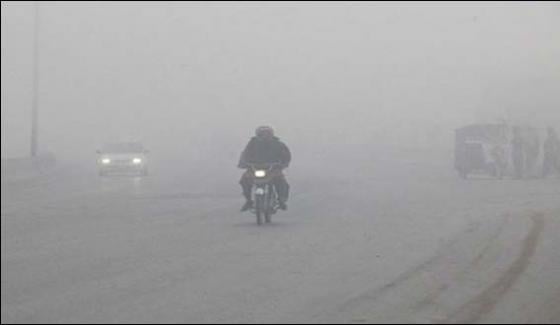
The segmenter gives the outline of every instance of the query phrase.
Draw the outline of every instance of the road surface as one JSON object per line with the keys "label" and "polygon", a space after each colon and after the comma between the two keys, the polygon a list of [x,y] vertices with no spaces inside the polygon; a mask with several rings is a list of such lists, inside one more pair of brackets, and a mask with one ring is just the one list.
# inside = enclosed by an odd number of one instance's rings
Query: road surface
{"label": "road surface", "polygon": [[387,163],[387,171],[382,165],[315,170],[310,166],[293,166],[287,175],[293,188],[288,212],[276,215],[271,225],[258,228],[252,215],[237,212],[242,203],[236,170],[204,172],[169,168],[154,169],[148,178],[113,177],[99,178],[92,170],[75,166],[28,180],[2,180],[2,200],[1,323],[92,323],[96,322],[221,323],[475,323],[480,322],[559,323],[560,315],[560,180],[460,180],[452,171],[421,164]]}

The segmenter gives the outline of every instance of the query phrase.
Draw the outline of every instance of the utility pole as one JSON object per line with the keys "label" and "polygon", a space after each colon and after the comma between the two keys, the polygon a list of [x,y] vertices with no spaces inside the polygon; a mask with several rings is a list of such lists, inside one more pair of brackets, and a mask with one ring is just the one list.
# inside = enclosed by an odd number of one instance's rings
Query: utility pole
{"label": "utility pole", "polygon": [[32,104],[31,137],[31,152],[30,150],[31,157],[36,157],[38,149],[38,114],[39,70],[39,6],[38,2],[34,2],[34,35],[33,54],[32,93]]}

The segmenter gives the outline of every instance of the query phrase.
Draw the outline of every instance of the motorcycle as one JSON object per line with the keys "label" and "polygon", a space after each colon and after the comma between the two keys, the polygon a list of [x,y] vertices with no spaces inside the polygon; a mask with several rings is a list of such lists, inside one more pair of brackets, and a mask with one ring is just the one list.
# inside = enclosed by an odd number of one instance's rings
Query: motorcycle
{"label": "motorcycle", "polygon": [[278,196],[273,181],[281,172],[280,163],[273,163],[271,164],[249,164],[249,172],[253,179],[252,198],[253,196],[254,207],[252,211],[256,216],[258,226],[264,223],[270,223],[272,215],[278,211]]}

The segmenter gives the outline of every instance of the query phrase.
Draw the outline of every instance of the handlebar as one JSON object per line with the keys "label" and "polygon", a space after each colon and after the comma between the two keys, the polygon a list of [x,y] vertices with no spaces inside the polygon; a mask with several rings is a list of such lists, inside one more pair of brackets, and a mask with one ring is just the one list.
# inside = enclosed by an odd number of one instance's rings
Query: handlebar
{"label": "handlebar", "polygon": [[257,169],[272,169],[276,167],[282,167],[286,165],[283,163],[276,162],[274,163],[268,163],[256,164],[252,164],[250,163],[246,164],[246,168]]}

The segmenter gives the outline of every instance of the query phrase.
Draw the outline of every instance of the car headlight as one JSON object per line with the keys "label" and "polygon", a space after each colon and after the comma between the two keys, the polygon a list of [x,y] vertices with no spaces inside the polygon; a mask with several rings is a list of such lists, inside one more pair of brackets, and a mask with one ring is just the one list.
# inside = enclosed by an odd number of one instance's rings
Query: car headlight
{"label": "car headlight", "polygon": [[266,171],[262,170],[256,170],[254,174],[255,174],[255,177],[257,177],[261,178],[266,176]]}
{"label": "car headlight", "polygon": [[101,161],[101,163],[107,165],[105,164],[109,164],[111,163],[111,159],[107,158],[103,158]]}
{"label": "car headlight", "polygon": [[133,164],[141,164],[143,162],[141,158],[135,158],[132,160]]}

